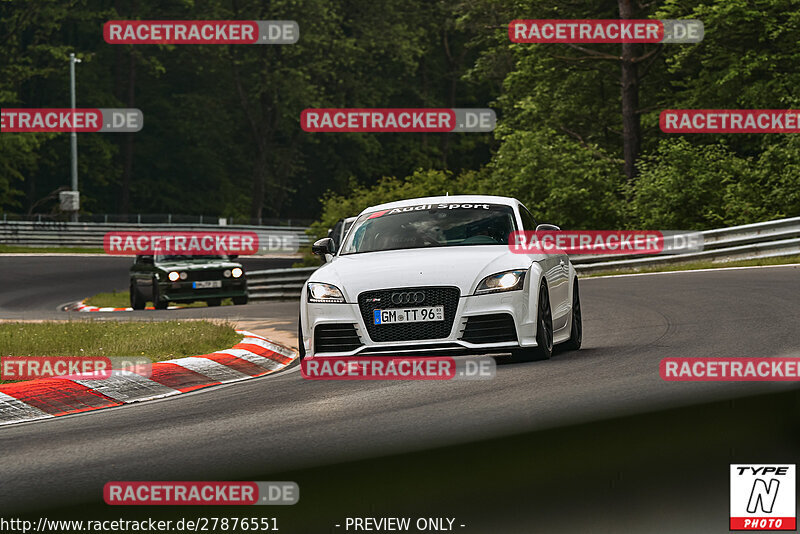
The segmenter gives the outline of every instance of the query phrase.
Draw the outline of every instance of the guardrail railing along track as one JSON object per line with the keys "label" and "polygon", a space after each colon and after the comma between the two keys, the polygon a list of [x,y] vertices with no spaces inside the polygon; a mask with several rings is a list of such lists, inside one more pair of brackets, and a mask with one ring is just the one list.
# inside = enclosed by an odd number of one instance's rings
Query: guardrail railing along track
{"label": "guardrail railing along track", "polygon": [[121,231],[251,231],[263,235],[291,235],[301,247],[310,243],[304,227],[196,224],[155,224],[62,222],[44,221],[40,222],[30,221],[0,221],[0,244],[35,247],[54,247],[103,248],[103,235],[109,232]]}
{"label": "guardrail railing along track", "polygon": [[[710,261],[717,262],[796,255],[800,255],[800,217],[790,218],[699,232],[703,237],[705,247],[702,251],[683,254],[648,256],[635,255],[615,256],[613,260],[608,260],[609,256],[573,256],[571,260],[579,274],[585,274],[625,269],[654,267],[696,261]],[[251,300],[283,300],[299,298],[304,283],[318,267],[266,270],[247,272]]]}

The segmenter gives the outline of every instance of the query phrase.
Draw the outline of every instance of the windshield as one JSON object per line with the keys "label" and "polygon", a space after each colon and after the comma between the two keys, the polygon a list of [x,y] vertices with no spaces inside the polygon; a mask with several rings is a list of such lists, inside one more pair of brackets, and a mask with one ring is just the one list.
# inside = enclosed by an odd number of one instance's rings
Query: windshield
{"label": "windshield", "polygon": [[514,211],[510,206],[491,204],[446,204],[429,204],[384,210],[363,214],[358,218],[341,251],[341,255],[389,250],[453,246],[488,245],[507,245],[509,234],[515,230]]}
{"label": "windshield", "polygon": [[226,260],[229,258],[224,255],[155,255],[155,261],[160,263],[167,262],[181,261],[202,260]]}

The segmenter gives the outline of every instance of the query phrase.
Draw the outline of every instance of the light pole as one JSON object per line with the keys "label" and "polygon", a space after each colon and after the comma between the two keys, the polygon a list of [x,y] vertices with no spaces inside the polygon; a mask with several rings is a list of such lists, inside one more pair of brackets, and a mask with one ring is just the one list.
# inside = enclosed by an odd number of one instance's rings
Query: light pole
{"label": "light pole", "polygon": [[[71,152],[71,188],[73,192],[78,193],[78,178],[77,155],[77,132],[73,129],[70,136]],[[80,59],[76,58],[74,53],[70,53],[70,90],[71,106],[73,114],[73,127],[74,125],[74,115],[76,104],[75,63],[81,63]],[[78,222],[78,209],[76,208],[71,217],[73,222]]]}

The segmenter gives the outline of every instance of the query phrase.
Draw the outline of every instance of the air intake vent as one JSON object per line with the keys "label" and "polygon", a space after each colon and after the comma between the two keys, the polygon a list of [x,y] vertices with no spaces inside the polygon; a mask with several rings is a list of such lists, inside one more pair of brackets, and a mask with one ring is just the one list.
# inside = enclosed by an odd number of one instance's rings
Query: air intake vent
{"label": "air intake vent", "polygon": [[315,353],[338,352],[348,352],[357,349],[363,345],[355,329],[355,324],[322,324],[315,327],[314,340]]}
{"label": "air intake vent", "polygon": [[484,344],[504,342],[517,341],[517,337],[513,318],[510,314],[503,313],[499,314],[494,314],[468,317],[461,339],[464,341],[477,344]]}

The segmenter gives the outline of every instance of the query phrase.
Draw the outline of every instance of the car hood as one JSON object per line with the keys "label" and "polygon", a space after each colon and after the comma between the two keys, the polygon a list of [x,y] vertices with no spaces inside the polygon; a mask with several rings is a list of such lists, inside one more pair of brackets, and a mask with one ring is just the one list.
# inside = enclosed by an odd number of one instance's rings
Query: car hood
{"label": "car hood", "polygon": [[339,256],[313,273],[308,281],[334,284],[343,291],[348,302],[355,302],[359,293],[367,290],[423,286],[458,286],[462,295],[471,294],[481,279],[488,275],[512,269],[528,268],[531,264],[530,257],[511,253],[506,246],[481,246],[445,247],[375,252]]}

